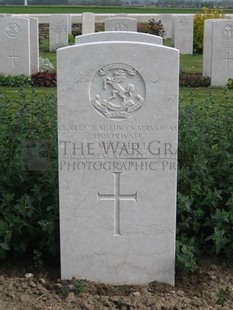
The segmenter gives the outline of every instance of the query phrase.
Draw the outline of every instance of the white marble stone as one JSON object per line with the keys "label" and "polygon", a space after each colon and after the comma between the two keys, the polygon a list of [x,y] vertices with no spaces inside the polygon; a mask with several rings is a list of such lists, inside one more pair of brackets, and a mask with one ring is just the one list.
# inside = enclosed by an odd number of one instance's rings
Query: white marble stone
{"label": "white marble stone", "polygon": [[60,232],[61,242],[61,279],[75,278],[114,284],[136,284],[147,283],[155,280],[174,284],[175,246],[177,155],[177,143],[179,60],[178,50],[159,45],[125,41],[113,41],[82,44],[57,50],[59,171]]}
{"label": "white marble stone", "polygon": [[211,83],[212,86],[225,86],[227,82],[228,78],[233,78],[233,20],[229,19],[224,19],[222,20],[217,20],[212,23],[212,48]]}
{"label": "white marble stone", "polygon": [[95,14],[93,13],[85,12],[83,13],[82,14],[82,34],[94,33],[95,31]]}
{"label": "white marble stone", "polygon": [[39,29],[38,20],[39,19],[30,17],[29,19],[30,21],[30,48],[31,66],[31,73],[33,74],[38,72],[39,70]]}
{"label": "white marble stone", "polygon": [[126,31],[137,32],[137,21],[136,19],[125,16],[120,16],[122,17],[115,17],[109,18],[105,20],[105,31]]}
{"label": "white marble stone", "polygon": [[108,31],[104,32],[97,32],[97,33],[78,36],[75,37],[75,44],[79,44],[95,42],[102,41],[131,41],[148,43],[155,44],[163,45],[163,40],[161,37],[153,35],[141,33],[132,32],[124,31],[119,32],[113,31],[106,32]]}
{"label": "white marble stone", "polygon": [[0,56],[0,74],[11,75],[21,75],[19,74],[31,75],[31,70],[30,47],[30,26],[29,19],[25,18],[6,17],[0,19]]}
{"label": "white marble stone", "polygon": [[49,31],[50,51],[56,51],[58,48],[63,47],[68,45],[68,36],[69,32],[68,19],[68,15],[63,14],[55,15],[50,15]]}
{"label": "white marble stone", "polygon": [[170,14],[160,14],[158,19],[161,20],[162,23],[165,31],[165,35],[164,38],[171,38],[172,36],[171,31],[172,33],[172,15]]}
{"label": "white marble stone", "polygon": [[173,25],[172,34],[173,44],[175,48],[179,49],[179,50],[181,54],[188,54],[192,55],[193,53],[193,17],[192,15],[188,15],[176,14],[178,15],[173,15]]}

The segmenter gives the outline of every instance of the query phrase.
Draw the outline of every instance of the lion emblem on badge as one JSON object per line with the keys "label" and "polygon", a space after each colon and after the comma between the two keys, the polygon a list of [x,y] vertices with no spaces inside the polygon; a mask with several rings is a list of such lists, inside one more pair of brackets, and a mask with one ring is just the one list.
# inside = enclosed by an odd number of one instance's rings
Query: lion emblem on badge
{"label": "lion emblem on badge", "polygon": [[92,81],[90,89],[90,101],[97,112],[103,116],[115,120],[121,120],[130,117],[143,106],[145,95],[145,84],[140,74],[135,69],[128,65],[122,64],[111,64],[100,69],[95,76]]}

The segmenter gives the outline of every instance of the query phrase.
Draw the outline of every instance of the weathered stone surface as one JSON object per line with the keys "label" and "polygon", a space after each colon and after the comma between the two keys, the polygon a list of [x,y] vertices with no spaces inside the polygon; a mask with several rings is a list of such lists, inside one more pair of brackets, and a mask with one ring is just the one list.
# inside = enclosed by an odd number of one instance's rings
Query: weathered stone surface
{"label": "weathered stone surface", "polygon": [[93,33],[95,32],[95,14],[93,13],[85,12],[83,13],[82,14],[82,34]]}
{"label": "weathered stone surface", "polygon": [[100,42],[76,45],[58,50],[58,107],[59,175],[61,254],[61,274],[63,279],[76,278],[115,284],[135,284],[151,282],[155,280],[174,284],[175,243],[177,138],[178,103],[178,79],[179,71],[178,50],[158,45],[126,41],[122,42],[115,42]]}
{"label": "weathered stone surface", "polygon": [[212,22],[212,55],[211,60],[212,58],[211,65],[211,86],[225,86],[227,82],[228,78],[232,78],[233,74],[233,20],[229,19],[225,19],[221,20],[216,20]]}
{"label": "weathered stone surface", "polygon": [[175,14],[177,15],[173,15],[173,23],[172,36],[174,47],[178,49],[179,50],[181,54],[193,54],[193,15],[189,15]]}
{"label": "weathered stone surface", "polygon": [[125,16],[126,17],[121,16],[123,17],[115,17],[109,18],[105,20],[105,31],[131,31],[136,32],[137,30],[137,20],[133,18]]}
{"label": "weathered stone surface", "polygon": [[69,30],[68,21],[68,15],[62,14],[58,14],[60,15],[50,15],[49,31],[50,51],[54,51],[57,49],[68,45],[68,34]]}
{"label": "weathered stone surface", "polygon": [[91,34],[84,35],[78,36],[75,37],[75,44],[79,44],[95,42],[102,41],[131,41],[147,43],[163,45],[163,40],[161,37],[153,35],[141,33],[132,32],[124,31],[119,32],[113,31],[106,32],[108,31],[104,32],[99,32]]}
{"label": "weathered stone surface", "polygon": [[31,74],[30,43],[30,26],[29,19],[25,18],[6,17],[0,19],[0,56],[0,73],[8,75],[18,75],[22,74],[29,75]]}

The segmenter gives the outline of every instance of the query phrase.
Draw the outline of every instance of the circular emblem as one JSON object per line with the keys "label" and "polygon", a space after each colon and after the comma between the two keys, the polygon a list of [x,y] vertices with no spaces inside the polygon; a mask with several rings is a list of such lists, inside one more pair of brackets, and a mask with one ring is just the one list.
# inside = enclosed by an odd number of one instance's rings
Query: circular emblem
{"label": "circular emblem", "polygon": [[122,23],[118,23],[117,25],[116,23],[115,30],[116,31],[128,31],[128,29],[127,25],[126,25]]}
{"label": "circular emblem", "polygon": [[223,28],[222,32],[224,39],[228,40],[226,41],[230,40],[233,40],[233,25],[227,25]]}
{"label": "circular emblem", "polygon": [[107,118],[115,120],[121,120],[129,118],[143,106],[146,91],[144,81],[141,75],[132,67],[127,64],[110,64],[102,68],[97,72],[92,81],[90,87],[90,102],[98,113]]}
{"label": "circular emblem", "polygon": [[16,23],[8,23],[10,24],[6,25],[5,30],[6,33],[9,37],[14,38],[19,34],[20,30],[20,26]]}

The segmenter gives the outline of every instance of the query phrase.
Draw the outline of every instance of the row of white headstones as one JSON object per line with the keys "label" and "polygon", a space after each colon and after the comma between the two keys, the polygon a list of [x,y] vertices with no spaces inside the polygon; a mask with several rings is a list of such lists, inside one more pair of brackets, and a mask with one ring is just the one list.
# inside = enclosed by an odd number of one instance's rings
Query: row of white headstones
{"label": "row of white headstones", "polygon": [[[38,19],[34,18],[10,17],[2,14],[0,20],[1,55],[0,66],[0,70],[1,74],[8,74],[15,75],[22,74],[29,75],[38,72],[39,68]],[[209,76],[211,79],[211,85],[216,86],[224,86],[229,78],[233,77],[233,20],[229,19],[217,20],[205,20],[203,63],[203,76]],[[173,42],[173,46],[179,50],[181,54],[193,54],[193,15],[168,15],[163,23],[166,31],[166,36],[171,38]],[[68,34],[72,32],[72,28],[71,15],[50,15],[50,22],[49,33],[50,41],[50,51],[54,51],[61,47],[68,46]],[[122,17],[115,17],[105,20],[105,31],[126,31],[137,32],[137,19],[120,16]],[[95,33],[95,14],[91,13],[82,13],[82,34]]]}

